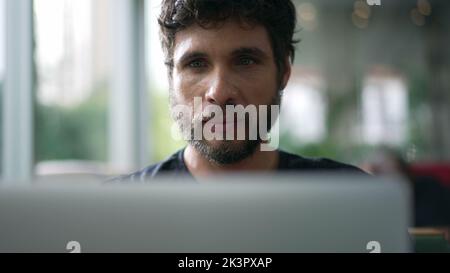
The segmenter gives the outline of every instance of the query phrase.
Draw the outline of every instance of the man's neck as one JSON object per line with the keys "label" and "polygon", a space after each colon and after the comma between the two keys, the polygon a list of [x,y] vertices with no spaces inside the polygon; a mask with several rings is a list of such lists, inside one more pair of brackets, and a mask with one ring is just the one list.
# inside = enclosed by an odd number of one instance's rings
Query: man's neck
{"label": "man's neck", "polygon": [[199,153],[195,148],[188,144],[184,152],[184,160],[187,167],[191,174],[195,177],[208,176],[220,173],[224,174],[236,172],[271,171],[277,169],[279,160],[279,155],[278,151],[263,151],[258,147],[252,155],[236,163],[223,165],[212,163]]}

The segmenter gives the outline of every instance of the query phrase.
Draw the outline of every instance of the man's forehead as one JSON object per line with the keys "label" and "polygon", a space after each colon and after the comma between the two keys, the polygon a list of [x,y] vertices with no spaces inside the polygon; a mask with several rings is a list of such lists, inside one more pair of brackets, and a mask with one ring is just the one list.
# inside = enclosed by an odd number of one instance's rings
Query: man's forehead
{"label": "man's forehead", "polygon": [[204,28],[195,24],[177,33],[175,38],[174,55],[174,60],[177,61],[184,55],[191,52],[201,52],[207,54],[230,54],[241,48],[257,48],[268,56],[272,56],[270,40],[266,30],[262,25],[242,25],[235,21],[228,21],[219,27],[211,28]]}

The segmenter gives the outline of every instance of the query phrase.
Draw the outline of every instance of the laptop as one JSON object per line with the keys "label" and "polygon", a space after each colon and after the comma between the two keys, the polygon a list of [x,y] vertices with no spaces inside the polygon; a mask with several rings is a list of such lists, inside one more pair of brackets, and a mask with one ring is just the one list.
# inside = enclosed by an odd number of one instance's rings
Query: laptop
{"label": "laptop", "polygon": [[376,178],[367,176],[330,174],[324,175],[300,174],[255,176],[251,175],[239,175],[228,177],[210,177],[199,183],[190,183],[182,179],[178,182],[163,178],[149,183],[130,185],[109,185],[77,186],[62,186],[65,180],[56,185],[35,185],[28,187],[18,187],[4,186],[0,188],[0,252],[136,252],[159,253],[254,253],[349,252],[354,253],[389,252],[411,252],[412,246],[408,231],[411,224],[411,192],[406,183],[398,178]]}

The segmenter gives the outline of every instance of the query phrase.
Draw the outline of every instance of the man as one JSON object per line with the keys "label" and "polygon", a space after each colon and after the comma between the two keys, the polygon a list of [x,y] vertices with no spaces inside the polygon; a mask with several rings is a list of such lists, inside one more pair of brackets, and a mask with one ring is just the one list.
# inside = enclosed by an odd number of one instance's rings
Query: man
{"label": "man", "polygon": [[[274,122],[274,114],[260,115],[238,119],[235,114],[212,122],[214,115],[205,110],[214,106],[226,112],[228,106],[269,106],[271,110],[280,105],[282,91],[289,81],[295,50],[293,37],[296,25],[296,8],[290,0],[163,0],[161,14],[159,20],[162,45],[165,54],[170,86],[170,103],[173,116],[183,136],[187,138],[188,146],[164,161],[129,175],[122,176],[116,179],[120,181],[141,181],[161,175],[181,176],[185,175],[196,178],[219,173],[224,174],[243,171],[255,171],[259,172],[329,170],[354,171],[359,172],[358,168],[326,159],[308,159],[278,150],[262,149],[267,139],[267,134],[259,132],[256,138],[250,138],[250,129],[256,122],[260,125],[265,123],[269,130]],[[190,114],[180,113],[174,110],[181,105],[194,110]],[[243,138],[236,138],[238,126],[244,126]],[[194,131],[199,127],[203,129],[196,139]],[[219,137],[207,138],[208,133]],[[225,138],[225,133],[230,133],[231,138]],[[195,106],[195,100],[200,103]],[[204,130],[209,125],[208,130]]]}

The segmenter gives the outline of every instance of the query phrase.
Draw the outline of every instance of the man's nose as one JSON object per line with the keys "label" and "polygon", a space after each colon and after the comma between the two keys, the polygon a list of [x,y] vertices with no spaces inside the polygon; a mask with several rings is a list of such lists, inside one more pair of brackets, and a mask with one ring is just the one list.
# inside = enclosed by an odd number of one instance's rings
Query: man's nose
{"label": "man's nose", "polygon": [[229,73],[224,70],[217,69],[211,76],[210,85],[205,95],[205,98],[208,103],[215,104],[220,106],[233,105],[237,104],[238,97],[238,92],[237,88],[233,85],[232,81],[232,77]]}

